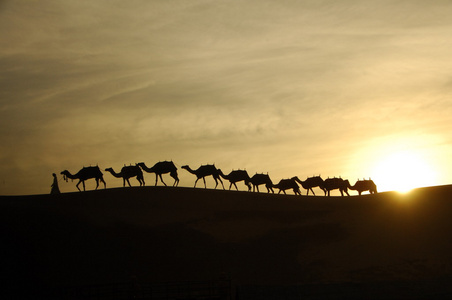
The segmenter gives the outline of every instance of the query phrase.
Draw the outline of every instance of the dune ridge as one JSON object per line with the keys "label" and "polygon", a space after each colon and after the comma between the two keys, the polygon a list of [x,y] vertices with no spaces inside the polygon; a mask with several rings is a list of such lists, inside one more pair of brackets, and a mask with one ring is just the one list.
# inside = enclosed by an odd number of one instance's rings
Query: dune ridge
{"label": "dune ridge", "polygon": [[416,189],[406,194],[387,192],[371,195],[344,197],[301,196],[174,187],[144,187],[120,188],[55,195],[0,196],[0,208],[2,237],[0,278],[5,285],[22,286],[30,285],[57,286],[123,282],[136,278],[144,282],[215,279],[225,273],[238,285],[324,284],[351,282],[366,282],[406,280],[434,280],[452,275],[452,238],[449,231],[452,225],[451,185]]}

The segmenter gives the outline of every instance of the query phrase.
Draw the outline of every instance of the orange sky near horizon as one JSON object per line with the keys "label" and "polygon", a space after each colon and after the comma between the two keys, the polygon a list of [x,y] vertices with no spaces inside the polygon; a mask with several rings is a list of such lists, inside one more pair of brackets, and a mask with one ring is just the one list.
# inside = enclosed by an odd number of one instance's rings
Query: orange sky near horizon
{"label": "orange sky near horizon", "polygon": [[[149,166],[161,160],[173,160],[179,168],[180,186],[193,187],[195,177],[179,167],[187,164],[194,168],[212,162],[226,174],[235,169],[246,169],[250,174],[268,172],[275,183],[284,178],[320,175],[324,178],[339,176],[354,184],[357,179],[372,178],[380,191],[398,190],[405,191],[419,186],[452,184],[452,125],[449,119],[452,112],[452,60],[449,55],[452,44],[452,3],[443,0],[421,1],[334,1],[252,0],[237,2],[204,0],[134,1],[1,1],[0,6],[0,32],[2,39],[0,50],[0,195],[49,194],[53,172],[58,174],[62,192],[76,191],[75,182],[63,182],[59,173],[66,169],[74,174],[84,166],[99,165],[102,169],[144,162]],[[104,172],[107,187],[122,187],[122,181]],[[147,185],[154,185],[154,175],[144,173]],[[89,181],[86,189],[94,189],[94,181]],[[214,181],[208,178],[207,186],[213,189]],[[166,175],[167,184],[173,180]]]}

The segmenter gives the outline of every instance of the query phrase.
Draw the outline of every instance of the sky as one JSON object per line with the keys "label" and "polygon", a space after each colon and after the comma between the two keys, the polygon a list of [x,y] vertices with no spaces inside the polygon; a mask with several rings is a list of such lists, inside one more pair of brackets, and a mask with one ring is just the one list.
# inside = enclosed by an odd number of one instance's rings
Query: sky
{"label": "sky", "polygon": [[[60,172],[66,169],[73,173],[85,166],[113,167],[118,173],[122,166],[143,162],[150,166],[159,161],[172,160],[179,169],[180,186],[192,187],[196,177],[179,167],[186,164],[194,169],[203,164],[214,164],[226,174],[235,169],[246,169],[250,175],[267,171],[275,183],[284,178],[320,175],[324,178],[339,176],[353,183],[360,178],[372,178],[381,191],[420,186],[452,184],[452,100],[452,2],[444,0],[415,1],[253,0],[240,1],[208,0],[146,0],[0,1],[0,195],[48,194],[53,180],[52,173],[57,173],[61,192],[74,192],[76,181],[63,182]],[[107,187],[121,187],[123,181],[103,172]],[[144,173],[147,185],[154,185],[154,174]],[[92,179],[86,183],[87,189],[94,189],[95,183]],[[208,177],[207,186],[213,189],[214,181]],[[174,181],[167,175],[163,177],[169,185]]]}

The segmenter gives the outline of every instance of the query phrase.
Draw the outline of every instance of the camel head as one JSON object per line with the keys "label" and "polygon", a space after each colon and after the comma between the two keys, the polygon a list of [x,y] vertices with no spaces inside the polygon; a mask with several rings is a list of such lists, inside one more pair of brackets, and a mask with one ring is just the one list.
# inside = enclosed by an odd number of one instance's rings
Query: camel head
{"label": "camel head", "polygon": [[68,174],[70,174],[68,170],[65,170],[63,171],[59,174],[63,175],[63,179],[67,182],[68,182]]}

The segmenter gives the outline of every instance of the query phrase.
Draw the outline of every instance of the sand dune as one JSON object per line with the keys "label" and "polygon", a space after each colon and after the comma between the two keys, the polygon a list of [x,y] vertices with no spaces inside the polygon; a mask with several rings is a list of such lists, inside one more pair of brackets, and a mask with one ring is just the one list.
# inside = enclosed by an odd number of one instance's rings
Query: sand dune
{"label": "sand dune", "polygon": [[224,274],[228,274],[236,285],[258,284],[265,285],[392,281],[390,280],[434,280],[452,275],[452,238],[449,231],[452,226],[452,185],[417,189],[407,194],[388,192],[372,195],[345,197],[298,196],[203,189],[160,187],[119,188],[57,195],[7,196],[0,197],[1,230],[2,237],[0,279],[6,286],[59,286],[122,282],[135,278],[144,282],[215,279]]}

